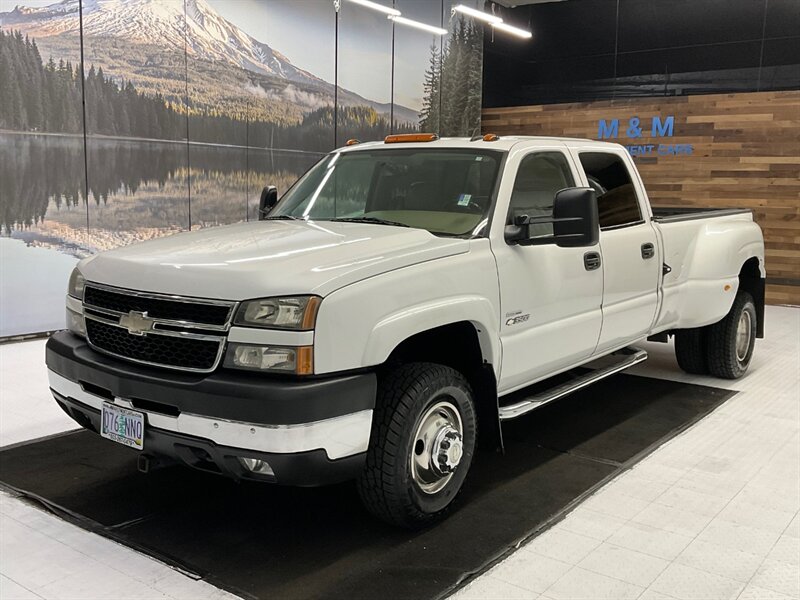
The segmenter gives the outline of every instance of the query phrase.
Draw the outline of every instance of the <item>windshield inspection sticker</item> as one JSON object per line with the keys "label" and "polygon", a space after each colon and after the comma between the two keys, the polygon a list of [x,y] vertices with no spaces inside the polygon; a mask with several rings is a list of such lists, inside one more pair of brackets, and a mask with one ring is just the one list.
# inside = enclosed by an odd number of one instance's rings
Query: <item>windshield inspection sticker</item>
{"label": "windshield inspection sticker", "polygon": [[469,206],[470,201],[471,197],[471,194],[461,194],[458,199],[457,205],[461,206]]}

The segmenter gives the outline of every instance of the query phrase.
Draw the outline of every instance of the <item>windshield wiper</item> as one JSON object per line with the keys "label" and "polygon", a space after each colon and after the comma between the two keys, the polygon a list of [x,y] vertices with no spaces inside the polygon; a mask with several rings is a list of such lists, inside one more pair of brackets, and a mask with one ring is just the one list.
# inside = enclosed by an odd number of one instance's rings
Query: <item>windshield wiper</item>
{"label": "windshield wiper", "polygon": [[286,214],[280,214],[282,215],[268,216],[261,220],[306,220],[302,218]]}
{"label": "windshield wiper", "polygon": [[372,217],[341,217],[339,218],[330,219],[331,221],[340,222],[351,222],[368,223],[404,227],[411,227],[404,223],[388,220]]}

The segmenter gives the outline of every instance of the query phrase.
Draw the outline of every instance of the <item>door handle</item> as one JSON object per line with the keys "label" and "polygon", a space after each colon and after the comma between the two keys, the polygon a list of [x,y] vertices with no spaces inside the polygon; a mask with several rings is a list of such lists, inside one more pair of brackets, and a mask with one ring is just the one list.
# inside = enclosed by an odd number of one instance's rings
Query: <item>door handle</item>
{"label": "door handle", "polygon": [[655,248],[653,243],[646,243],[641,245],[641,255],[643,259],[649,259],[655,257]]}
{"label": "door handle", "polygon": [[591,271],[596,270],[601,267],[601,257],[599,253],[595,251],[591,251],[584,254],[584,266],[587,271]]}

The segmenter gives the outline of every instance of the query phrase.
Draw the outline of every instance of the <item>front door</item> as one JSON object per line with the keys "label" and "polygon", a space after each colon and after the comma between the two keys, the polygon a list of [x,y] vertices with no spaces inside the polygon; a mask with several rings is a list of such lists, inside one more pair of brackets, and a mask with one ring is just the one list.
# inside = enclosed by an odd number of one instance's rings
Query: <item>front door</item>
{"label": "front door", "polygon": [[[599,260],[599,247],[583,248],[561,248],[553,244],[528,246],[507,244],[502,238],[492,244],[498,268],[500,284],[501,324],[500,335],[503,352],[502,366],[498,388],[500,393],[506,393],[560,370],[566,369],[587,359],[595,349],[601,329],[601,311],[603,268]],[[508,170],[512,173],[515,161],[518,165],[509,201],[508,224],[517,215],[539,216],[552,214],[554,196],[558,190],[575,186],[577,172],[572,167],[572,160],[560,147],[509,156]],[[532,235],[552,235],[552,225],[536,225]]]}

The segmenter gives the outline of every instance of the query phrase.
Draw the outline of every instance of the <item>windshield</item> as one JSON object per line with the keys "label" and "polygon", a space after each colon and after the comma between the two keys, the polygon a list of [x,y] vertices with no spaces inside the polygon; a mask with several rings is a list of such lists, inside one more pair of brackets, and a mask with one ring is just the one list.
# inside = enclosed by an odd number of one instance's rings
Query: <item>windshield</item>
{"label": "windshield", "polygon": [[421,228],[440,235],[477,235],[485,225],[503,152],[465,149],[402,148],[333,153],[328,155],[304,175],[283,197],[268,218],[297,218],[315,220],[351,220]]}

